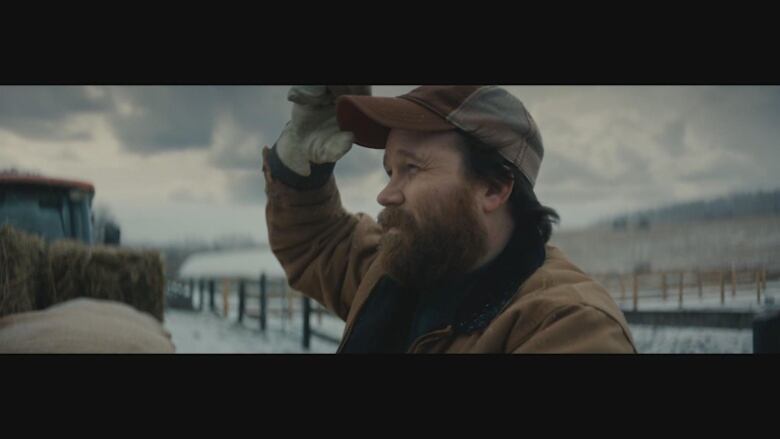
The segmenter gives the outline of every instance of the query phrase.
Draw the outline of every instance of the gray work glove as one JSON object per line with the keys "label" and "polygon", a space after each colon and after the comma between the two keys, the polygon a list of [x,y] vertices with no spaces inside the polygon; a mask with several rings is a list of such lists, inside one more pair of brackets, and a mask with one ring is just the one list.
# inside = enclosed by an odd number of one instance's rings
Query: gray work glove
{"label": "gray work glove", "polygon": [[371,86],[292,86],[288,93],[288,100],[293,102],[292,118],[285,127],[276,144],[277,155],[284,165],[294,172],[302,176],[309,176],[311,172],[311,163],[318,164],[335,162],[348,152],[352,145],[354,138],[353,133],[340,130],[336,118],[335,99],[341,95],[371,95]]}

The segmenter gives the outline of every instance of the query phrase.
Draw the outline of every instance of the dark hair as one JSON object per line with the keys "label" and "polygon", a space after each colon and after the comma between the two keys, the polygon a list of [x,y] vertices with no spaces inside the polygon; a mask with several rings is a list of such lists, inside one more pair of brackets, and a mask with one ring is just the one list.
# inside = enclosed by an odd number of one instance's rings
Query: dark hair
{"label": "dark hair", "polygon": [[553,224],[560,222],[560,217],[554,209],[542,205],[538,200],[529,181],[521,172],[494,149],[484,147],[478,142],[469,137],[464,135],[465,141],[459,148],[462,154],[464,167],[467,177],[483,181],[493,188],[497,189],[502,185],[514,181],[513,189],[508,201],[511,213],[517,229],[524,233],[539,237],[543,243],[547,243],[552,235]]}

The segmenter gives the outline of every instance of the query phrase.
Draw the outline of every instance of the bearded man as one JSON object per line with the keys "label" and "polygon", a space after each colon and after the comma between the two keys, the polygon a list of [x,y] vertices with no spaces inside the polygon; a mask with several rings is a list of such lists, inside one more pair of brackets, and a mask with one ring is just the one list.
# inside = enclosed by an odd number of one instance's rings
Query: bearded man
{"label": "bearded man", "polygon": [[[636,353],[633,339],[622,312],[606,290],[566,258],[562,251],[548,244],[557,213],[539,202],[533,190],[544,153],[540,130],[520,100],[499,86],[421,86],[400,97],[373,97],[368,86],[294,86],[287,96],[293,104],[292,117],[273,147],[264,149],[263,168],[266,180],[268,233],[272,250],[284,268],[291,286],[317,301],[347,322],[338,353]],[[344,210],[332,172],[336,163],[354,144],[384,150],[383,165],[389,181],[376,199],[384,208],[376,221],[364,213],[352,214]]]}

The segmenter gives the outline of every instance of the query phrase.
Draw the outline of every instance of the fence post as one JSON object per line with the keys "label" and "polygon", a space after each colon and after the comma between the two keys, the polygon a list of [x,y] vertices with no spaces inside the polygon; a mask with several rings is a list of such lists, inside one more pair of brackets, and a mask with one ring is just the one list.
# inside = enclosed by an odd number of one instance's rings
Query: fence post
{"label": "fence post", "polygon": [[683,300],[684,280],[684,272],[680,272],[679,281],[679,307],[682,308],[683,304]]}
{"label": "fence post", "polygon": [[303,348],[308,350],[310,346],[310,340],[311,334],[309,318],[310,316],[310,299],[306,296],[302,296],[303,304]]}
{"label": "fence post", "polygon": [[238,314],[238,323],[242,323],[245,310],[245,281],[243,278],[239,280],[239,292],[238,290],[239,295]]}
{"label": "fence post", "polygon": [[666,302],[667,294],[667,279],[666,274],[664,271],[662,274],[662,300]]}
{"label": "fence post", "polygon": [[702,277],[701,270],[697,270],[697,275],[698,293],[700,300],[703,296],[703,292]]}
{"label": "fence post", "polygon": [[288,287],[285,288],[286,293],[287,305],[287,315],[291,323],[293,320],[293,300],[292,289]]}
{"label": "fence post", "polygon": [[204,297],[204,286],[203,279],[201,278],[198,283],[199,299],[199,306],[198,310],[201,311],[204,309],[205,298]]}
{"label": "fence post", "polygon": [[780,353],[780,311],[776,310],[762,313],[758,315],[754,318],[752,326],[753,332],[753,354],[772,353]]}
{"label": "fence post", "polygon": [[278,287],[280,304],[279,311],[281,320],[282,328],[282,332],[286,331],[287,325],[287,296],[289,287],[290,286],[283,282],[280,282]]}
{"label": "fence post", "polygon": [[221,292],[223,308],[223,318],[227,318],[229,314],[229,296],[232,284],[231,279],[227,278],[223,279],[222,292]]}
{"label": "fence post", "polygon": [[619,276],[619,280],[621,292],[621,301],[624,301],[626,297],[626,290],[625,286],[624,277],[621,273]]}
{"label": "fence post", "polygon": [[735,297],[736,293],[736,272],[735,265],[733,262],[732,265],[731,277],[732,291],[732,297]]}
{"label": "fence post", "polygon": [[762,270],[762,283],[763,283],[762,287],[765,292],[767,288],[766,283],[766,275],[767,271],[765,266]]}
{"label": "fence post", "polygon": [[266,277],[264,272],[260,278],[260,313],[259,317],[260,325],[260,329],[265,332],[266,326],[266,290]]}
{"label": "fence post", "polygon": [[725,277],[723,273],[723,271],[719,271],[720,281],[720,295],[721,305],[725,304]]}
{"label": "fence post", "polygon": [[638,274],[634,272],[633,277],[633,310],[636,311],[638,307]]}
{"label": "fence post", "polygon": [[760,304],[761,302],[761,282],[760,271],[756,271],[756,276],[757,296],[757,303]]}
{"label": "fence post", "polygon": [[209,302],[210,310],[214,312],[215,312],[216,307],[215,306],[215,300],[214,296],[215,290],[215,280],[213,279],[209,279],[208,283],[209,291]]}

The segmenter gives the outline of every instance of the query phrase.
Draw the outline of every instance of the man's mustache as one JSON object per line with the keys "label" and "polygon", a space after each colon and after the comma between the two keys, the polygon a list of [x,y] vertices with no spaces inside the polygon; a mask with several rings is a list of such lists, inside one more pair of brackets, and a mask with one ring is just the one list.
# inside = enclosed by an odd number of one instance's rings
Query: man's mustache
{"label": "man's mustache", "polygon": [[386,231],[393,227],[401,229],[405,229],[414,224],[414,217],[409,213],[404,211],[400,208],[396,207],[389,207],[384,209],[378,214],[377,221],[380,226]]}

